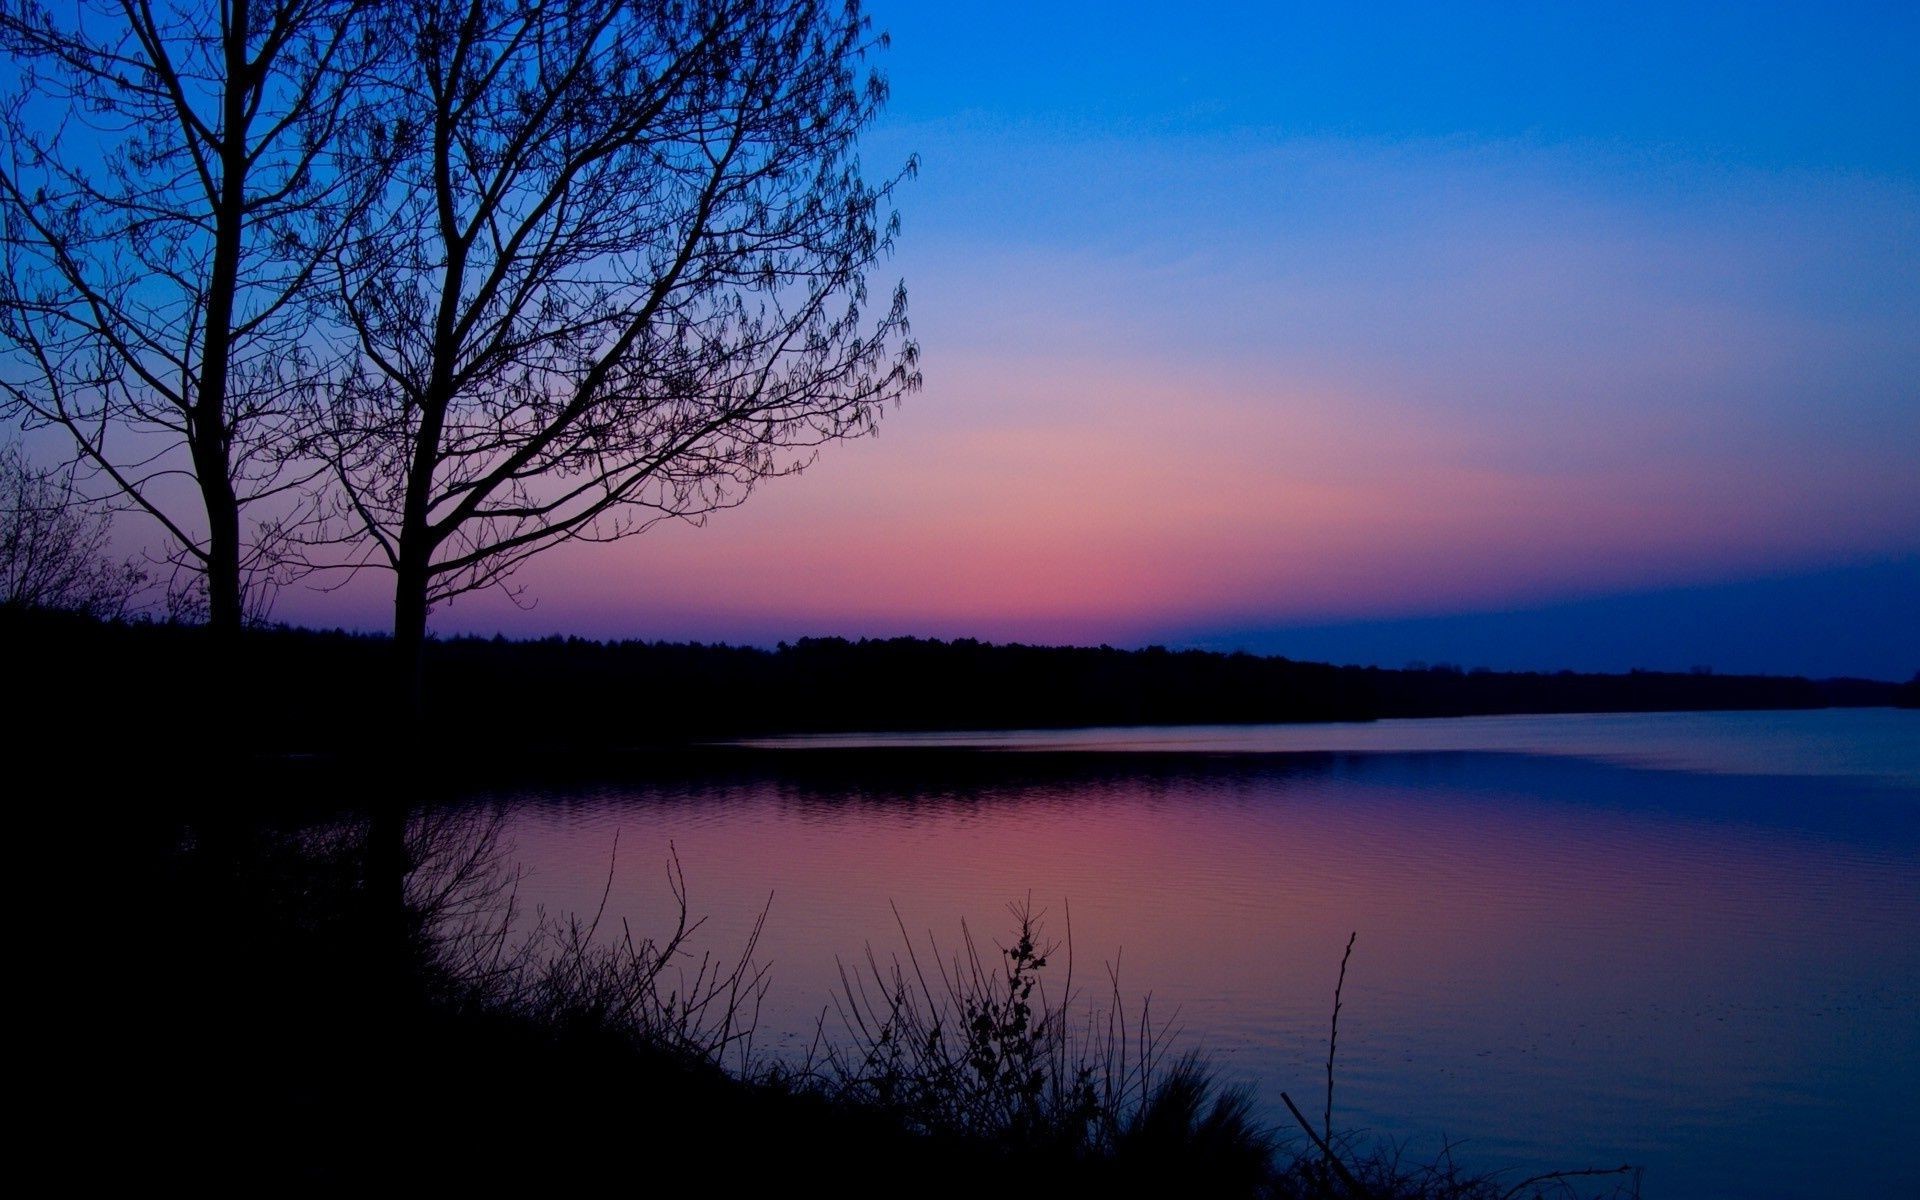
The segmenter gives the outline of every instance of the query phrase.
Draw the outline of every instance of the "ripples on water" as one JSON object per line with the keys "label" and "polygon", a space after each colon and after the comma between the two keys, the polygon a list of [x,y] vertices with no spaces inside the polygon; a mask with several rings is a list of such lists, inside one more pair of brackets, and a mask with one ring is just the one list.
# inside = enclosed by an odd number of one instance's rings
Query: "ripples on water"
{"label": "ripples on water", "polygon": [[1235,1080],[1251,1081],[1277,1124],[1280,1090],[1319,1098],[1333,980],[1348,931],[1359,931],[1342,1021],[1335,1123],[1405,1140],[1416,1156],[1453,1137],[1469,1162],[1530,1168],[1645,1163],[1648,1195],[1819,1195],[1832,1191],[1920,1195],[1920,1168],[1905,1147],[1920,1109],[1920,714],[1880,711],[1478,719],[1332,727],[1092,731],[865,739],[862,744],[1010,746],[1027,753],[886,755],[884,762],[798,750],[725,775],[507,794],[523,899],[557,910],[595,907],[612,871],[610,909],[644,931],[671,911],[663,866],[671,842],[685,867],[708,947],[737,947],[771,896],[762,952],[775,980],[759,1025],[776,1042],[805,1041],[835,987],[835,961],[899,947],[894,909],[915,937],[956,947],[962,920],[984,937],[1007,929],[1007,902],[1030,895],[1062,937],[1070,914],[1078,982],[1102,997],[1112,962],[1131,1001],[1145,993]]}

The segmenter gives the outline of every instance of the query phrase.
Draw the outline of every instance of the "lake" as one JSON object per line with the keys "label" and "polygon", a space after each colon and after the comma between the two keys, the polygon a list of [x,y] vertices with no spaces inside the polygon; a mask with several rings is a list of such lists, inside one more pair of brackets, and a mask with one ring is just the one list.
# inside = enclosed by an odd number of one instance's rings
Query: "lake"
{"label": "lake", "polygon": [[804,1047],[839,983],[836,964],[902,950],[901,929],[952,954],[965,923],[981,941],[1007,938],[1010,903],[1030,898],[1056,939],[1071,933],[1077,984],[1104,1003],[1113,964],[1125,999],[1178,1026],[1178,1046],[1205,1050],[1225,1080],[1253,1085],[1266,1120],[1289,1125],[1279,1093],[1320,1112],[1334,984],[1349,933],[1357,933],[1340,1020],[1334,1123],[1432,1156],[1447,1138],[1475,1168],[1644,1165],[1646,1196],[1920,1195],[1920,915],[1920,713],[1884,709],[1799,712],[1503,717],[1317,726],[1199,727],[778,739],[717,772],[495,793],[475,800],[504,805],[522,901],[558,911],[606,908],[641,932],[664,927],[673,906],[665,869],[670,845],[683,864],[704,948],[736,953],[764,906],[759,958],[772,968],[759,1040],[778,1054]]}

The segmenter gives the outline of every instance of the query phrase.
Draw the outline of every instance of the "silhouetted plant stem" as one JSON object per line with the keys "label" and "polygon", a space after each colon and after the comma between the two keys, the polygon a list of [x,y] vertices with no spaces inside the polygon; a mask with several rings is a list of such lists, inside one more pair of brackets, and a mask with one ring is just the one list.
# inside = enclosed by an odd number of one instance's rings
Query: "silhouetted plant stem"
{"label": "silhouetted plant stem", "polygon": [[[1323,1145],[1330,1146],[1332,1140],[1331,1117],[1334,1083],[1334,1062],[1337,1045],[1338,1020],[1341,1008],[1344,979],[1358,931],[1352,931],[1345,949],[1336,985],[1330,1030],[1329,1049],[1326,1065],[1326,1097],[1323,1118]],[[1331,1160],[1331,1150],[1327,1151]]]}

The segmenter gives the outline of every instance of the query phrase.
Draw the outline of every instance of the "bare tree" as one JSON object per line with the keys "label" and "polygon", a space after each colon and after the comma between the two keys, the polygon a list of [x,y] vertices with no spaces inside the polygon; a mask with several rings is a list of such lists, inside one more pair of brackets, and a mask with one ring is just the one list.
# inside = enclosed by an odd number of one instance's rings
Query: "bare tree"
{"label": "bare tree", "polygon": [[33,468],[17,445],[0,446],[0,607],[70,610],[105,619],[123,618],[146,585],[146,575],[137,563],[110,558],[111,517],[78,495],[67,472]]}
{"label": "bare tree", "polygon": [[36,0],[5,0],[0,28],[13,86],[0,111],[7,147],[0,162],[0,414],[29,426],[56,426],[70,435],[75,460],[122,505],[150,515],[167,534],[175,564],[203,574],[209,624],[227,633],[241,626],[248,577],[267,566],[300,488],[318,473],[289,465],[296,400],[316,382],[319,359],[306,302],[318,265],[329,260],[382,164],[340,154],[345,129],[388,46],[372,0],[84,0],[57,10]]}
{"label": "bare tree", "polygon": [[499,586],[531,555],[566,540],[609,540],[739,503],[757,480],[803,469],[823,443],[872,431],[885,406],[919,384],[900,287],[869,323],[866,277],[891,247],[898,220],[884,206],[908,167],[876,187],[864,180],[854,146],[886,95],[863,61],[881,42],[856,7],[794,0],[407,0],[397,9],[410,59],[368,155],[399,162],[388,191],[337,259],[336,300],[361,349],[357,370],[327,397],[328,450],[342,493],[347,566],[381,565],[395,572],[394,635],[410,711],[420,706],[418,660],[430,606],[471,590]]}

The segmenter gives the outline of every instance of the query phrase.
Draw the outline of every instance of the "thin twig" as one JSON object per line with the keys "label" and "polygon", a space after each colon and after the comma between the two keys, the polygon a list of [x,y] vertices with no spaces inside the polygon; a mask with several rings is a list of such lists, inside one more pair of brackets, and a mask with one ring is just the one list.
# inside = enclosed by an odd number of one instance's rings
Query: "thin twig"
{"label": "thin twig", "polygon": [[1533,1176],[1521,1181],[1502,1195],[1501,1200],[1512,1200],[1525,1189],[1538,1183],[1573,1178],[1629,1174],[1638,1169],[1630,1164],[1624,1164],[1615,1168],[1590,1168],[1552,1171]]}
{"label": "thin twig", "polygon": [[1357,938],[1357,931],[1352,931],[1342,959],[1335,991],[1326,1068],[1326,1099],[1323,1117],[1323,1145],[1330,1145],[1332,1140],[1331,1122],[1334,1082],[1334,1062],[1337,1043],[1338,1024],[1345,976],[1353,947]]}

